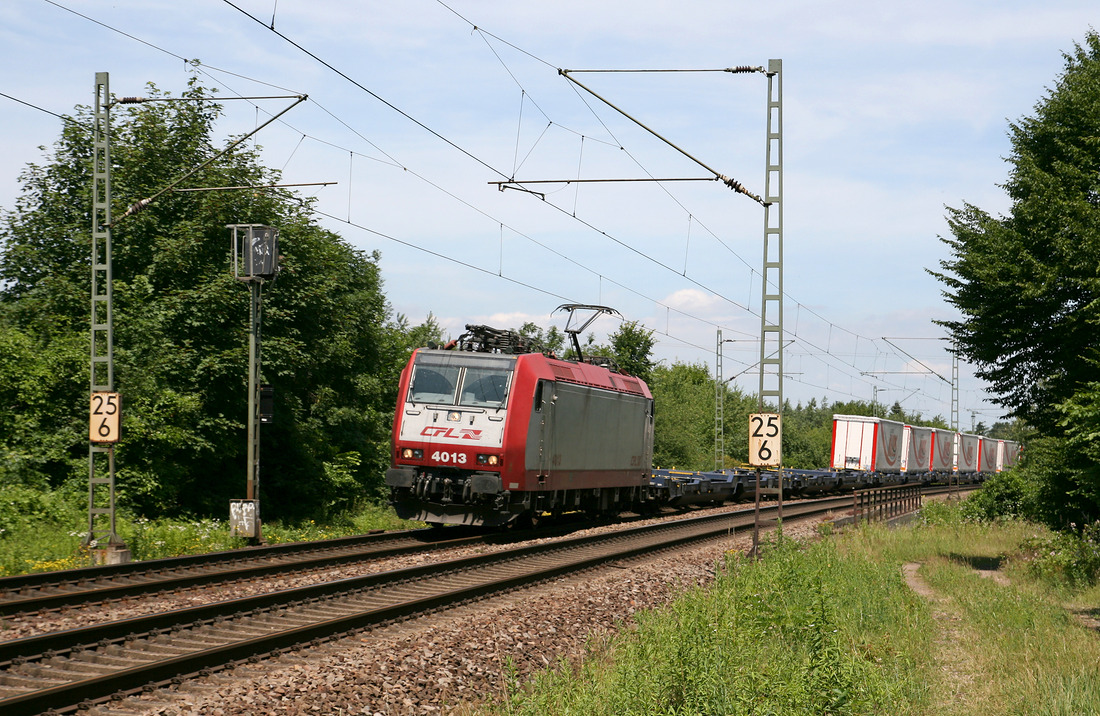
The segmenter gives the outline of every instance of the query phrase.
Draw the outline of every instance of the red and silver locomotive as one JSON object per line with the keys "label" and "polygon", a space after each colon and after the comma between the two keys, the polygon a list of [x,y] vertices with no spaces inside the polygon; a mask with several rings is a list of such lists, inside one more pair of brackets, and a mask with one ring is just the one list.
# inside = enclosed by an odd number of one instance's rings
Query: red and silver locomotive
{"label": "red and silver locomotive", "polygon": [[[400,517],[433,523],[498,526],[544,514],[580,510],[595,514],[613,514],[642,505],[648,498],[653,442],[653,398],[645,382],[591,361],[565,361],[530,349],[515,332],[467,325],[467,333],[448,349],[417,349],[401,375],[393,434],[393,465],[385,474],[391,502]],[[567,306],[570,310],[589,308],[608,313],[603,307]],[[568,328],[579,356],[577,331]]]}

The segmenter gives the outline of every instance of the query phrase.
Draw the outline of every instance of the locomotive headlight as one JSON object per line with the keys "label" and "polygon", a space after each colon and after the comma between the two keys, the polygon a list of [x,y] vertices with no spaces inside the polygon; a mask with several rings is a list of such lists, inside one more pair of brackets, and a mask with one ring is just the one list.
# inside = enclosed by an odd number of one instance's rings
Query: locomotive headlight
{"label": "locomotive headlight", "polygon": [[401,452],[402,458],[407,459],[421,459],[423,456],[423,451],[420,449],[404,448]]}
{"label": "locomotive headlight", "polygon": [[447,421],[457,422],[461,420],[461,413],[458,411],[449,411],[447,417]]}
{"label": "locomotive headlight", "polygon": [[482,454],[477,454],[477,462],[479,465],[483,465],[496,467],[501,465],[501,460],[498,455]]}

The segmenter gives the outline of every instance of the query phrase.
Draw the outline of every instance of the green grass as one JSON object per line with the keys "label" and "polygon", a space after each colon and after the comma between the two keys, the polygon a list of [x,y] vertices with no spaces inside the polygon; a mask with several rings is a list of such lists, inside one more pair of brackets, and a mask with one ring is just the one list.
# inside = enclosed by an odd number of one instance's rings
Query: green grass
{"label": "green grass", "polygon": [[[0,500],[0,576],[83,567],[94,564],[94,554],[82,544],[87,528],[86,497],[43,492],[21,488],[10,488]],[[244,547],[247,543],[246,539],[230,536],[228,521],[215,519],[180,520],[133,518],[119,510],[117,530],[136,561],[212,552]],[[323,526],[311,520],[298,523],[269,522],[262,527],[264,538],[270,544],[321,540],[366,533],[373,530],[390,530],[416,528],[424,524],[398,520],[386,506],[365,505],[352,512],[339,515]]]}
{"label": "green grass", "polygon": [[[1100,637],[1074,621],[1064,604],[1100,611],[1100,586],[1086,587],[1043,561],[1067,559],[1064,555],[1037,555],[1034,546],[1057,540],[1042,528],[1019,521],[980,523],[967,520],[957,506],[930,506],[923,524],[893,531],[875,525],[841,532],[809,545],[771,545],[759,563],[732,556],[711,588],[693,590],[665,609],[637,616],[635,626],[592,646],[582,660],[560,664],[523,682],[512,674],[508,696],[481,707],[485,713],[521,716],[547,713],[577,715],[830,714],[887,714],[891,716],[957,714],[1100,714]],[[920,575],[934,592],[935,602],[917,595],[906,585],[901,568],[905,562],[921,563]],[[977,575],[976,569],[998,568],[1011,579],[1007,585]]]}
{"label": "green grass", "polygon": [[829,541],[804,547],[789,540],[769,548],[762,562],[731,559],[711,589],[691,591],[667,609],[639,616],[636,628],[593,650],[577,668],[566,666],[539,676],[529,688],[517,689],[511,698],[489,708],[490,712],[510,714],[606,714],[648,716],[652,714],[865,714],[869,713],[918,714],[928,702],[930,675],[922,658],[932,637],[926,604],[909,592],[896,569],[856,556],[845,556]]}
{"label": "green grass", "polygon": [[1072,619],[1060,603],[1050,598],[1053,593],[1033,583],[1005,586],[977,576],[969,566],[939,557],[926,564],[923,572],[931,587],[952,599],[952,609],[969,627],[975,639],[968,649],[975,659],[977,672],[971,702],[965,712],[971,714],[1100,714],[1100,641]]}

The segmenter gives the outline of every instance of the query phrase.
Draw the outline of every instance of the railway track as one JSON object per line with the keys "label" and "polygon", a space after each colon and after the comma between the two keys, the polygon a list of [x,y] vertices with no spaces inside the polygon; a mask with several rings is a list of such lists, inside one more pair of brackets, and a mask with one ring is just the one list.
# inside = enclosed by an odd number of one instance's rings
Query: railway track
{"label": "railway track", "polygon": [[300,572],[400,555],[513,539],[522,539],[521,535],[487,535],[460,528],[443,531],[429,529],[373,534],[308,543],[299,543],[242,549],[208,554],[0,578],[0,617],[88,604],[273,575]]}
{"label": "railway track", "polygon": [[[606,564],[642,557],[695,542],[716,538],[753,525],[751,510],[670,521],[586,537],[577,537],[468,558],[359,577],[0,643],[0,713],[11,715],[71,710],[122,693],[130,693],[315,643],[376,626]],[[850,497],[785,505],[784,519],[789,521],[847,507]],[[774,504],[761,509],[764,519],[775,519]]]}
{"label": "railway track", "polygon": [[[281,576],[401,555],[487,543],[517,542],[527,539],[560,536],[574,527],[566,525],[559,529],[489,534],[463,528],[450,528],[444,531],[427,529],[363,535],[316,542],[286,544],[139,562],[14,576],[0,579],[0,617],[59,609],[277,575]],[[926,488],[924,494],[929,495],[946,492],[948,488]]]}

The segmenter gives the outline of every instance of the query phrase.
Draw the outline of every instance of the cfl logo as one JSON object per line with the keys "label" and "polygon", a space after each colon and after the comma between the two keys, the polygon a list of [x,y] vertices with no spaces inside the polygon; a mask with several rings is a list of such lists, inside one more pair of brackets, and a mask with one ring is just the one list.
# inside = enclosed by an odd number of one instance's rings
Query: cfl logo
{"label": "cfl logo", "polygon": [[450,427],[441,427],[427,426],[421,432],[421,436],[432,438],[446,438],[468,440],[481,440],[482,429],[457,429]]}

